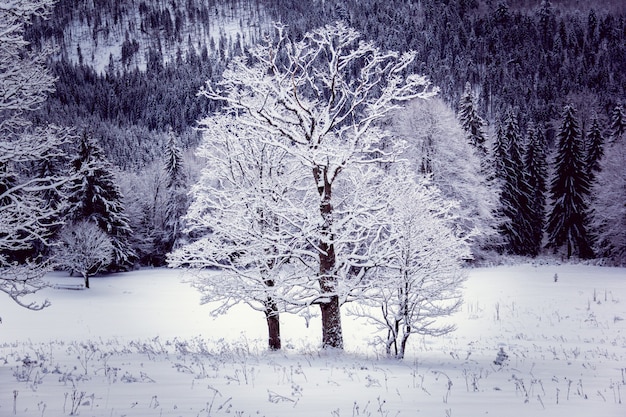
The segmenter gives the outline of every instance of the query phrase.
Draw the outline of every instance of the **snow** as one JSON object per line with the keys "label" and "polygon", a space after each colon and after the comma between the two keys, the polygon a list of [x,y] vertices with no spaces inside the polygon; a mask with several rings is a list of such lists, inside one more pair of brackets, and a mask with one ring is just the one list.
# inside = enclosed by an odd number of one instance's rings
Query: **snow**
{"label": "snow", "polygon": [[[267,352],[264,315],[245,306],[238,306],[225,316],[212,318],[210,305],[199,305],[200,294],[186,283],[180,270],[150,269],[92,278],[90,290],[44,289],[36,298],[48,297],[53,305],[40,312],[28,311],[3,298],[0,352],[0,416],[293,416],[479,416],[488,415],[525,416],[626,416],[626,341],[626,269],[578,265],[523,265],[473,269],[465,286],[465,306],[451,319],[459,330],[442,338],[413,337],[404,362],[384,358],[373,326],[344,314],[345,353],[320,351],[320,317],[313,318],[308,329],[303,318],[282,314],[283,352]],[[78,283],[83,279],[54,272],[47,277],[52,284]],[[493,364],[501,347],[508,356],[503,366]]]}

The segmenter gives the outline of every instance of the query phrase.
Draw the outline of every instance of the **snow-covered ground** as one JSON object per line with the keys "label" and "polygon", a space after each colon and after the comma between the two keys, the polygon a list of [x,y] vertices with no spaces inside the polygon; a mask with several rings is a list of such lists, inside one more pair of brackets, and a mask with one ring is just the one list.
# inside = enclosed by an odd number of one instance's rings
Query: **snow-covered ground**
{"label": "snow-covered ground", "polygon": [[[0,351],[0,416],[268,416],[540,416],[626,416],[626,292],[626,269],[573,265],[522,265],[471,270],[466,287],[464,308],[452,318],[459,328],[454,334],[436,339],[413,336],[408,357],[401,362],[384,358],[373,327],[344,313],[345,353],[319,351],[320,325],[317,317],[306,327],[303,318],[282,315],[283,352],[266,352],[266,326],[262,314],[241,305],[223,317],[211,318],[209,306],[199,304],[200,294],[182,281],[179,270],[150,269],[91,279],[91,289],[79,291],[48,288],[37,296],[50,298],[52,306],[38,313],[22,309],[6,298],[1,300]],[[49,277],[52,283],[81,281],[56,272]],[[503,366],[494,363],[500,347],[509,355]]]}

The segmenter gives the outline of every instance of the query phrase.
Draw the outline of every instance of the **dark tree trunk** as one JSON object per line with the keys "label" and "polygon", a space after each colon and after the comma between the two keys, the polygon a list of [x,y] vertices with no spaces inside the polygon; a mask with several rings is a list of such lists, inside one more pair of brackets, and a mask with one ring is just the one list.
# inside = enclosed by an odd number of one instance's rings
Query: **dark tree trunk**
{"label": "dark tree trunk", "polygon": [[320,304],[323,336],[322,341],[323,348],[330,348],[343,349],[343,339],[339,298],[336,292],[336,277],[335,273],[336,257],[334,243],[335,238],[332,232],[333,214],[333,208],[331,203],[332,185],[328,177],[327,167],[314,169],[314,176],[318,185],[318,191],[321,197],[320,208],[320,214],[323,220],[320,232],[321,236],[319,244],[320,251],[319,256],[320,266],[318,278],[323,300]]}
{"label": "dark tree trunk", "polygon": [[399,359],[403,359],[405,355],[407,342],[411,334],[411,328],[410,326],[406,326],[403,333],[401,342],[400,347],[400,351],[396,354],[396,358]]}
{"label": "dark tree trunk", "polygon": [[343,339],[341,321],[341,317],[339,301],[339,297],[335,295],[330,297],[330,302],[325,302],[320,304],[322,323],[323,338],[322,340],[323,348],[330,348],[343,349]]}
{"label": "dark tree trunk", "polygon": [[281,348],[280,326],[279,317],[279,313],[276,304],[272,299],[268,299],[266,303],[266,308],[265,312],[268,329],[268,346],[270,350],[280,350]]}
{"label": "dark tree trunk", "polygon": [[90,274],[86,273],[83,275],[84,277],[85,286],[87,289],[90,288],[89,279],[89,275]]}

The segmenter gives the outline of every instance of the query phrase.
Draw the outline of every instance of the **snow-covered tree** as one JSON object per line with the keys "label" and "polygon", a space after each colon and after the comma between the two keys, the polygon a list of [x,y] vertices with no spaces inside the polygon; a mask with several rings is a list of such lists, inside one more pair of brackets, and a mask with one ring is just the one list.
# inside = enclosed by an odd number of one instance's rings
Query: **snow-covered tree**
{"label": "snow-covered tree", "polygon": [[504,158],[502,162],[501,185],[500,203],[504,221],[501,226],[501,233],[505,239],[508,251],[514,254],[536,256],[537,244],[532,240],[533,220],[533,215],[531,207],[531,191],[528,181],[527,168],[524,163],[523,156],[523,147],[516,114],[510,109],[503,126],[503,135],[501,140],[503,141]]}
{"label": "snow-covered tree", "polygon": [[124,212],[129,221],[129,225],[132,231],[129,241],[139,261],[142,265],[160,266],[164,264],[167,251],[164,244],[165,234],[165,222],[168,198],[166,187],[167,179],[161,161],[156,161],[137,172],[131,172],[125,171],[119,178],[120,191],[124,197]]}
{"label": "snow-covered tree", "polygon": [[[393,159],[393,149],[385,149],[382,145],[385,135],[375,126],[400,102],[430,95],[426,90],[428,83],[424,77],[404,74],[415,55],[382,51],[369,42],[359,41],[360,34],[340,22],[306,33],[300,41],[290,40],[279,25],[274,38],[251,50],[248,56],[233,59],[223,75],[223,80],[216,85],[208,84],[202,93],[207,98],[224,101],[226,111],[238,117],[238,122],[260,131],[263,142],[270,146],[282,149],[307,169],[307,188],[302,191],[308,196],[312,190],[317,195],[315,228],[302,230],[315,255],[315,288],[319,295],[313,302],[320,307],[322,319],[323,347],[343,348],[340,306],[344,284],[350,281],[347,275],[354,245],[348,245],[352,235],[340,227],[345,217],[350,217],[350,210],[337,211],[341,201],[338,187],[343,178],[359,171],[363,165]],[[312,259],[306,259],[307,268],[313,269]]]}
{"label": "snow-covered tree", "polygon": [[58,245],[55,249],[55,260],[57,265],[71,273],[76,272],[80,274],[84,279],[85,287],[90,289],[89,277],[94,275],[107,268],[112,261],[114,248],[109,237],[99,226],[92,222],[82,220],[75,223],[69,224],[64,227],[59,234],[59,240]]}
{"label": "snow-covered tree", "polygon": [[586,169],[588,173],[590,185],[593,187],[597,175],[601,170],[601,161],[604,155],[604,136],[597,116],[592,118],[592,120],[586,140]]}
{"label": "snow-covered tree", "polygon": [[171,251],[174,247],[181,234],[181,228],[180,219],[185,213],[188,207],[188,180],[183,161],[183,155],[174,132],[170,129],[166,143],[164,167],[166,175],[166,189],[167,195],[166,210],[164,222],[164,229],[163,244],[164,253]]}
{"label": "snow-covered tree", "polygon": [[391,177],[387,189],[389,200],[386,234],[379,242],[381,246],[376,248],[377,252],[384,253],[384,261],[374,269],[371,280],[371,286],[367,291],[362,303],[350,309],[353,314],[367,318],[387,333],[385,344],[387,354],[400,359],[404,357],[408,340],[412,334],[439,336],[453,331],[455,326],[436,322],[442,317],[448,316],[458,310],[462,301],[461,287],[466,275],[461,266],[471,256],[468,243],[454,232],[457,212],[456,203],[444,198],[436,187],[423,181],[415,182],[406,174],[398,177]]}
{"label": "snow-covered tree", "polygon": [[[289,265],[292,256],[302,245],[293,224],[293,203],[288,198],[297,198],[303,171],[293,172],[294,166],[288,159],[284,150],[263,143],[257,131],[242,124],[235,118],[228,116],[215,116],[203,121],[204,139],[196,154],[207,161],[199,182],[192,188],[193,200],[185,219],[189,236],[200,236],[196,240],[176,250],[167,257],[170,267],[186,267],[195,271],[193,284],[203,295],[203,302],[218,302],[215,313],[223,313],[236,304],[242,302],[265,314],[268,327],[268,345],[271,350],[281,349],[279,312],[305,306],[306,292],[293,291],[300,281]],[[222,273],[205,272],[205,268],[218,268]]]}
{"label": "snow-covered tree", "polygon": [[429,176],[433,184],[437,186],[445,197],[458,202],[457,211],[457,226],[464,235],[472,240],[474,254],[478,255],[487,240],[495,234],[493,215],[497,201],[497,194],[490,185],[487,176],[482,169],[482,161],[469,143],[452,110],[442,100],[435,98],[428,100],[414,100],[394,113],[390,130],[407,143],[402,157],[410,161],[416,177]]}
{"label": "snow-covered tree", "polygon": [[550,196],[552,203],[547,225],[548,242],[547,246],[556,250],[566,245],[566,258],[576,254],[581,258],[589,258],[593,256],[592,245],[588,232],[589,224],[589,210],[587,201],[590,193],[590,187],[581,132],[573,107],[567,105],[564,110],[562,122],[558,134],[558,140],[555,159],[555,171],[550,187]]}
{"label": "snow-covered tree", "polygon": [[545,213],[547,186],[547,163],[545,151],[546,147],[544,133],[539,127],[536,127],[531,124],[527,130],[527,143],[524,155],[524,164],[527,174],[527,180],[530,192],[529,207],[528,206],[530,216],[529,220],[531,229],[528,245],[528,254],[533,255],[537,255],[541,252],[546,213]]}
{"label": "snow-covered tree", "polygon": [[594,250],[598,256],[604,258],[608,263],[622,266],[626,266],[626,202],[625,198],[626,182],[626,141],[619,140],[607,144],[605,153],[600,162],[601,171],[596,174],[596,180],[593,185],[592,216],[591,227],[593,231],[595,240]]}
{"label": "snow-covered tree", "polygon": [[464,91],[459,103],[459,110],[458,117],[461,125],[467,136],[468,141],[474,148],[482,162],[486,163],[487,150],[486,145],[486,134],[484,131],[485,122],[478,113],[476,101],[471,90],[471,85],[467,82]]}
{"label": "snow-covered tree", "polygon": [[68,220],[73,221],[85,220],[94,222],[110,237],[114,248],[114,256],[109,268],[117,270],[129,268],[137,256],[130,245],[129,239],[132,233],[124,209],[121,192],[112,168],[106,159],[101,148],[89,134],[85,133],[80,137],[78,153],[72,161],[73,179],[68,188],[68,197],[69,203]]}
{"label": "snow-covered tree", "polygon": [[62,128],[33,126],[26,118],[27,113],[38,109],[53,89],[54,80],[45,66],[48,52],[30,50],[24,38],[24,28],[35,16],[44,17],[49,16],[54,0],[23,0],[18,2],[3,2],[0,6],[0,289],[19,304],[30,309],[39,309],[48,305],[47,301],[39,303],[23,301],[25,297],[41,289],[44,285],[42,278],[49,266],[33,253],[34,248],[49,244],[50,231],[58,222],[58,209],[44,198],[45,193],[57,193],[65,179],[57,175],[33,172],[32,167],[42,161],[62,154],[62,144],[68,140],[69,133]]}
{"label": "snow-covered tree", "polygon": [[610,130],[612,140],[616,140],[624,135],[626,131],[626,116],[623,105],[619,104],[613,108],[611,113]]}

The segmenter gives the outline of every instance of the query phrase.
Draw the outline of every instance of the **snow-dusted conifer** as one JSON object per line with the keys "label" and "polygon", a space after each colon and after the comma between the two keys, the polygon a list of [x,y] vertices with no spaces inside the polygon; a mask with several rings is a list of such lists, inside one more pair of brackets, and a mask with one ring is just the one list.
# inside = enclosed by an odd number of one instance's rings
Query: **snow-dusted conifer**
{"label": "snow-dusted conifer", "polygon": [[587,200],[590,192],[590,187],[581,132],[573,107],[567,105],[564,110],[562,122],[558,134],[558,140],[555,161],[555,171],[550,187],[550,194],[552,205],[547,224],[548,246],[556,251],[565,245],[567,259],[575,254],[582,258],[589,258],[593,256],[590,238],[588,233],[589,217]]}
{"label": "snow-dusted conifer", "polygon": [[611,121],[610,130],[613,142],[622,137],[626,131],[626,116],[623,104],[617,104],[613,109],[611,113]]}
{"label": "snow-dusted conifer", "polygon": [[538,127],[531,125],[527,128],[527,144],[524,156],[524,165],[527,172],[527,178],[530,195],[528,211],[530,215],[529,219],[531,230],[528,247],[528,254],[533,255],[538,255],[542,247],[542,242],[545,223],[545,212],[547,185],[547,163],[545,151],[546,146],[543,131]]}
{"label": "snow-dusted conifer", "polygon": [[517,116],[509,109],[503,129],[503,137],[505,153],[502,163],[502,185],[500,199],[502,213],[504,217],[504,222],[501,227],[501,231],[507,243],[507,250],[514,254],[536,256],[536,246],[533,242],[532,235],[532,225],[533,217],[531,211],[531,191],[528,182],[528,177],[522,154],[522,141],[517,122]]}
{"label": "snow-dusted conifer", "polygon": [[98,144],[86,132],[80,137],[78,152],[71,164],[74,178],[68,188],[68,198],[69,204],[68,219],[75,222],[82,220],[94,222],[110,237],[114,248],[113,260],[109,266],[110,270],[122,270],[127,269],[132,265],[136,255],[129,242],[130,236],[132,232],[125,214],[121,193],[111,166],[107,160]]}
{"label": "snow-dusted conifer", "polygon": [[486,162],[485,159],[487,155],[486,140],[486,135],[484,131],[485,122],[478,113],[476,101],[471,90],[470,82],[466,83],[464,92],[459,103],[459,112],[458,116],[462,127],[466,134],[469,142],[474,148],[481,160]]}
{"label": "snow-dusted conifer", "polygon": [[592,119],[588,134],[586,140],[586,169],[588,173],[590,185],[593,187],[597,174],[601,171],[601,160],[604,155],[604,139],[601,127],[596,115]]}
{"label": "snow-dusted conifer", "polygon": [[164,254],[171,251],[181,234],[181,219],[188,207],[187,186],[187,176],[184,168],[182,151],[178,143],[177,138],[173,131],[169,130],[166,145],[164,167],[166,175],[167,205],[165,213],[163,247]]}

